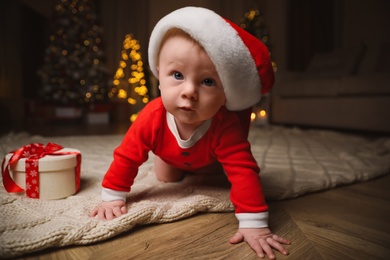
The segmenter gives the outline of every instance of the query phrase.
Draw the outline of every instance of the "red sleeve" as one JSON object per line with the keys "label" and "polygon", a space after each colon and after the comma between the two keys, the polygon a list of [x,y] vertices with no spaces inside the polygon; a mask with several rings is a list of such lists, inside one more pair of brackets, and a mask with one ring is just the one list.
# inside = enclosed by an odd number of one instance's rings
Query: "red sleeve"
{"label": "red sleeve", "polygon": [[[222,115],[221,120],[214,136],[220,137],[216,139],[216,147],[215,152],[219,162],[223,165],[224,170],[231,184],[230,198],[235,207],[237,213],[256,213],[268,211],[268,207],[265,200],[259,175],[260,170],[251,152],[250,144],[247,139],[246,130],[243,130],[236,115],[226,111],[226,115]],[[224,117],[228,115],[228,119]]]}
{"label": "red sleeve", "polygon": [[158,135],[159,124],[161,124],[162,117],[159,115],[164,113],[162,107],[161,99],[159,98],[152,101],[145,106],[127,132],[121,144],[114,151],[114,159],[103,179],[102,186],[105,188],[118,191],[125,191],[129,192],[134,180],[137,175],[139,166],[147,160],[149,152],[153,149],[155,141]]}

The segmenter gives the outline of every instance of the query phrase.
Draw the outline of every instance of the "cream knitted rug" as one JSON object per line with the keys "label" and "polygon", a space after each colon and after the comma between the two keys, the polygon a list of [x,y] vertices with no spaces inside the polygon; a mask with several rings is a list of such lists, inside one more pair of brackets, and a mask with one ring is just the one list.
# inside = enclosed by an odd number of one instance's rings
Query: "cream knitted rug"
{"label": "cream knitted rug", "polygon": [[[100,182],[111,161],[114,148],[119,145],[123,136],[116,135],[108,136],[77,136],[48,138],[20,133],[6,135],[0,138],[0,153],[1,159],[10,151],[33,142],[47,143],[52,142],[80,150],[83,157],[81,175],[81,189],[79,193],[66,199],[50,201],[42,201],[9,194],[5,190],[1,181],[0,188],[0,257],[16,256],[50,247],[59,247],[69,245],[83,245],[104,240],[131,229],[137,225],[169,222],[188,217],[198,212],[223,212],[234,211],[229,199],[229,189],[225,178],[219,175],[203,176],[188,176],[180,183],[168,184],[158,183],[153,173],[152,157],[142,167],[128,198],[129,213],[112,221],[101,221],[88,217],[88,213],[100,200]],[[251,129],[250,138],[253,152],[262,170],[261,175],[266,197],[270,200],[277,200],[296,197],[308,193],[328,189],[340,185],[364,181],[390,172],[390,138],[365,139],[357,136],[328,131],[313,130],[307,131],[296,129],[277,127]]]}

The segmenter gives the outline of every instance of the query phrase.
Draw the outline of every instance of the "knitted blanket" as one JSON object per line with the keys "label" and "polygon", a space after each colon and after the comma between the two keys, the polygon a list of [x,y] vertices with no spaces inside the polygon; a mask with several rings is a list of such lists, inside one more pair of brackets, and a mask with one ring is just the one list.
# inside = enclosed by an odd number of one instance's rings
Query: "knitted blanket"
{"label": "knitted blanket", "polygon": [[[101,180],[111,161],[114,148],[118,146],[123,137],[119,135],[103,136],[84,136],[52,137],[32,136],[25,133],[11,134],[0,137],[0,153],[1,159],[10,151],[33,142],[47,143],[54,142],[63,146],[80,150],[83,157],[81,169],[81,190],[76,194],[65,199],[48,201],[27,198],[22,195],[8,194],[0,184],[0,257],[17,256],[51,247],[60,247],[68,245],[84,245],[107,239],[129,230],[137,225],[170,222],[191,216],[198,212],[228,212],[234,210],[229,199],[229,186],[225,177],[216,174],[204,175],[188,175],[182,182],[165,184],[157,181],[153,172],[153,154],[141,168],[127,200],[128,213],[111,221],[100,221],[95,218],[90,218],[88,214],[100,201]],[[253,153],[261,168],[261,177],[265,194],[268,200],[278,200],[296,197],[308,193],[327,189],[342,185],[363,181],[389,173],[390,165],[390,138],[367,138],[330,131],[275,127],[251,128],[250,138]]]}

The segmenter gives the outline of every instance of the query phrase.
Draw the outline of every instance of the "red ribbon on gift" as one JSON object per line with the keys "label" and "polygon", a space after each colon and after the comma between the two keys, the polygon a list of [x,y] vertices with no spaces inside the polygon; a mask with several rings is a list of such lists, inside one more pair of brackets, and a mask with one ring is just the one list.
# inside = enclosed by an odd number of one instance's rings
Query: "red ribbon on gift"
{"label": "red ribbon on gift", "polygon": [[7,165],[8,166],[4,167],[5,161],[5,157],[2,163],[2,172],[3,182],[5,189],[9,192],[23,192],[24,190],[19,186],[15,182],[11,177],[9,171],[9,167],[21,159],[26,158],[25,164],[26,180],[26,188],[25,188],[27,197],[34,198],[39,198],[39,159],[47,155],[68,155],[72,154],[76,155],[77,164],[75,169],[76,185],[76,193],[80,188],[80,180],[81,158],[81,154],[78,152],[56,152],[64,148],[62,146],[54,143],[49,143],[45,146],[39,143],[32,143],[28,145],[22,147],[15,151],[11,152],[13,154],[9,160]]}

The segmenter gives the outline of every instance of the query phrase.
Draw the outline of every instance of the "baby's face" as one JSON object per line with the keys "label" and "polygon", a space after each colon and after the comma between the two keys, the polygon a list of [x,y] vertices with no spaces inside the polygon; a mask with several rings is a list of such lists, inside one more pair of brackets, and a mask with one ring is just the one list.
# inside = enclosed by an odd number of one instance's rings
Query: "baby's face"
{"label": "baby's face", "polygon": [[167,111],[175,117],[177,124],[184,124],[195,128],[210,118],[214,116],[225,103],[226,98],[222,84],[214,65],[205,51],[199,45],[188,39],[179,36],[175,36],[168,39],[161,48],[158,68],[161,94],[162,100]]}

